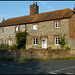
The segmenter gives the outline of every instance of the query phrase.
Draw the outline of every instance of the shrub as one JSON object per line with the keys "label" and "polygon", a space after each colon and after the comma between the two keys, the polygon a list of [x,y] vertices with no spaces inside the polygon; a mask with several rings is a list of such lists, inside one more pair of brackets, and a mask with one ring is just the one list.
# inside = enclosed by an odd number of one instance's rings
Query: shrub
{"label": "shrub", "polygon": [[28,34],[26,29],[24,32],[20,32],[16,33],[17,43],[16,41],[18,49],[22,49],[20,48],[26,49],[26,37]]}
{"label": "shrub", "polygon": [[65,47],[66,50],[70,50],[72,48],[68,47]]}
{"label": "shrub", "polygon": [[28,48],[32,50],[33,49],[35,48]]}
{"label": "shrub", "polygon": [[10,48],[8,49],[14,50],[18,49],[17,45],[13,45],[8,47]]}
{"label": "shrub", "polygon": [[9,45],[7,44],[1,44],[0,47],[0,49],[9,49]]}
{"label": "shrub", "polygon": [[45,49],[50,50],[51,50],[51,47],[48,47]]}
{"label": "shrub", "polygon": [[63,49],[66,44],[65,37],[65,33],[61,38],[60,42],[59,42],[62,49]]}

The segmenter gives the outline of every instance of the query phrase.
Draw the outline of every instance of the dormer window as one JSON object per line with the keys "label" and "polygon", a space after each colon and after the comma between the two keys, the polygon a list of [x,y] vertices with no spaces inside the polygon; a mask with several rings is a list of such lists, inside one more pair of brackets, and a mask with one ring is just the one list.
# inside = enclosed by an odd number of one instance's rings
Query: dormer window
{"label": "dormer window", "polygon": [[60,23],[61,22],[57,21],[55,23],[55,28],[60,28]]}
{"label": "dormer window", "polygon": [[32,30],[38,30],[38,26],[39,25],[36,24],[32,25]]}

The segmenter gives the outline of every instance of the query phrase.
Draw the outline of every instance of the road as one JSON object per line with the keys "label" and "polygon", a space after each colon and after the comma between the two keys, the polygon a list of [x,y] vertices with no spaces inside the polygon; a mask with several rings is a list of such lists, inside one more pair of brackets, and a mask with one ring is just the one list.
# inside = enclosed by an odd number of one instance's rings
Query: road
{"label": "road", "polygon": [[4,62],[0,61],[0,74],[75,74],[75,60],[70,60],[66,61],[46,61],[42,62],[44,61],[36,62]]}

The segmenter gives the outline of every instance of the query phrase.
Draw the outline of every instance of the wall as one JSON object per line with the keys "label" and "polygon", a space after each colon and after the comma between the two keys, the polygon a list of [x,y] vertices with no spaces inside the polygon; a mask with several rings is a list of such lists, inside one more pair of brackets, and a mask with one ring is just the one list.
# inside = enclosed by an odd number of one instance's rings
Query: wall
{"label": "wall", "polygon": [[[16,31],[15,33],[15,25],[13,26],[8,26],[4,27],[3,26],[4,32],[2,35],[0,32],[0,39],[3,39],[3,43],[5,44],[5,40],[6,38],[6,43],[10,43],[8,42],[10,38],[12,40],[12,44],[16,44],[16,40],[15,35]],[[25,25],[17,25],[20,27],[20,31],[24,31],[25,29]],[[1,30],[0,29],[0,31],[1,31]],[[1,41],[0,40],[0,42],[1,42]]]}
{"label": "wall", "polygon": [[[50,21],[42,22],[37,23],[39,28],[37,29],[39,30],[35,30],[35,31],[31,29],[32,24],[27,24],[26,27],[28,29],[29,35],[27,37],[27,43],[26,47],[27,49],[32,47],[35,48],[42,47],[42,38],[45,37],[46,37],[48,42],[47,41],[47,46],[53,48],[51,49],[60,48],[60,45],[58,45],[58,46],[54,44],[54,36],[56,35],[60,35],[61,36],[65,34],[66,34],[66,42],[68,42],[69,38],[68,33],[68,19],[62,19],[61,21],[60,19],[61,25],[61,27],[59,28],[54,28],[54,23],[55,19],[54,21]],[[32,43],[32,38],[34,37],[38,37],[39,41],[38,39],[38,45],[37,46],[33,46]],[[67,43],[67,44],[68,44],[69,43]]]}
{"label": "wall", "polygon": [[75,58],[75,49],[71,50],[64,50],[60,49],[62,50],[58,49],[52,49],[54,50],[50,49],[52,50],[46,50],[42,49],[41,51],[41,49],[37,50],[33,49],[35,50],[3,50],[5,51],[1,50],[3,51],[0,50],[0,57],[3,56],[7,56],[14,57],[12,58],[23,60],[21,59],[26,58],[31,59],[29,58],[34,59],[45,59],[58,58],[62,58],[74,56]]}

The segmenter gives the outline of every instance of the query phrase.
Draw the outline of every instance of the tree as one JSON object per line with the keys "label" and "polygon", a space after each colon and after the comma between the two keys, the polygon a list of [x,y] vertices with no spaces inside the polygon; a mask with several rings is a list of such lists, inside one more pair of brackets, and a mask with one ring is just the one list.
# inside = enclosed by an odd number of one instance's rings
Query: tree
{"label": "tree", "polygon": [[26,29],[24,32],[20,32],[16,33],[17,43],[16,41],[18,49],[22,49],[20,48],[25,49],[26,49],[26,37],[28,34]]}
{"label": "tree", "polygon": [[65,43],[66,45],[65,36],[67,34],[64,34],[61,38],[60,42],[59,42],[62,49],[64,49]]}

